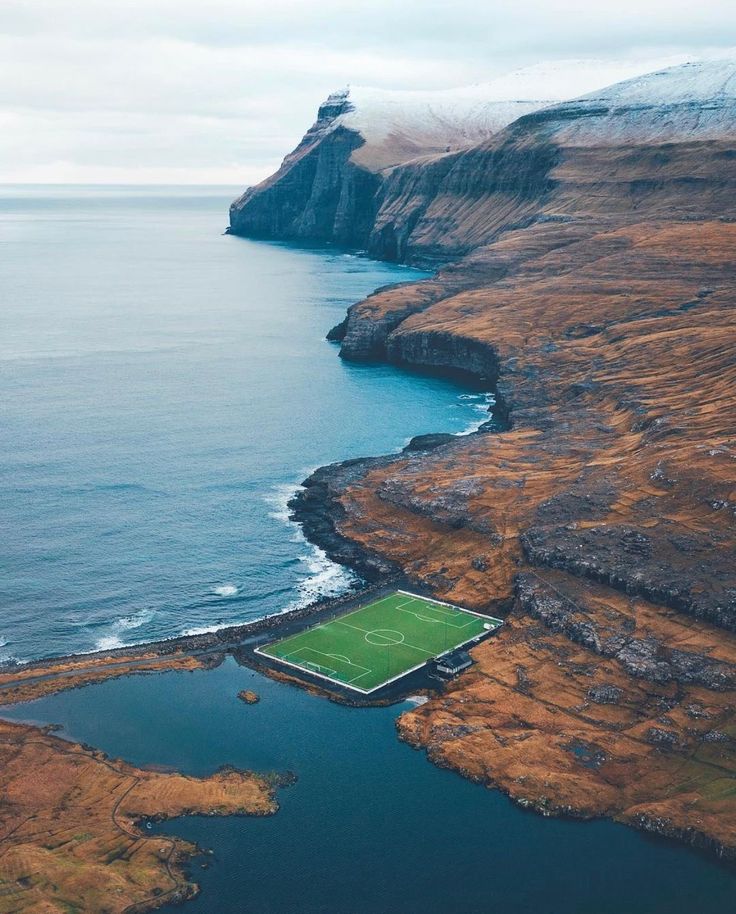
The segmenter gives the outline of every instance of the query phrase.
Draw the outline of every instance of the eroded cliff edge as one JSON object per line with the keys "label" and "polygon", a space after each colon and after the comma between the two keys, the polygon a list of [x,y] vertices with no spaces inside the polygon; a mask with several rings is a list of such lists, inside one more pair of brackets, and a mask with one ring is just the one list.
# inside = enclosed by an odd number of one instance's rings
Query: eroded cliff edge
{"label": "eroded cliff edge", "polygon": [[400,718],[401,737],[427,750],[432,760],[503,789],[520,802],[548,814],[607,815],[732,857],[736,856],[736,443],[735,352],[736,232],[736,66],[730,61],[677,68],[522,118],[491,140],[471,149],[396,169],[372,220],[374,236],[401,238],[401,257],[437,259],[448,264],[429,282],[385,290],[354,306],[335,335],[346,358],[382,358],[431,370],[464,368],[494,381],[511,417],[508,431],[483,433],[384,459],[319,470],[296,507],[307,533],[341,561],[399,568],[446,598],[483,610],[511,609],[504,634],[474,650],[476,665],[441,696]]}

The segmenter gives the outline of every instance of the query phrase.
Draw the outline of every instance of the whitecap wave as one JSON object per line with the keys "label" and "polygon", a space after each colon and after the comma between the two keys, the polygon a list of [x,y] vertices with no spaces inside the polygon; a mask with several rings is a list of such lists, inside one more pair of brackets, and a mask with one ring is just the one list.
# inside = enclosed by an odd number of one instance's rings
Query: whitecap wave
{"label": "whitecap wave", "polygon": [[118,619],[109,627],[107,632],[96,640],[94,649],[90,652],[101,650],[109,650],[126,646],[131,646],[137,642],[125,642],[122,637],[125,632],[142,627],[151,621],[155,614],[153,609],[147,607]]}
{"label": "whitecap wave", "polygon": [[459,400],[464,401],[464,405],[470,405],[474,412],[478,412],[478,416],[473,418],[466,428],[454,434],[459,437],[468,435],[477,431],[479,427],[490,419],[490,409],[495,403],[495,396],[491,393],[479,393],[477,394],[468,394],[460,395]]}
{"label": "whitecap wave", "polygon": [[[291,533],[291,541],[297,543],[307,543],[302,533],[301,527],[291,519],[291,510],[287,504],[303,487],[299,482],[280,484],[273,486],[270,492],[264,495],[265,502],[270,507],[269,516],[286,525]],[[305,477],[311,474],[316,467],[304,471]]]}
{"label": "whitecap wave", "polygon": [[302,608],[321,599],[334,598],[344,593],[359,582],[359,578],[348,568],[331,560],[322,549],[313,545],[311,554],[300,556],[300,561],[305,565],[309,575],[296,583],[298,597],[290,603],[286,610]]}
{"label": "whitecap wave", "polygon": [[310,551],[298,557],[307,572],[307,575],[296,582],[297,596],[285,606],[282,612],[287,612],[305,607],[318,600],[337,597],[349,590],[360,581],[359,577],[346,567],[331,560],[321,548],[308,542],[304,536],[300,526],[292,521],[287,503],[303,487],[299,484],[290,483],[276,485],[264,498],[271,507],[270,516],[287,524],[293,532],[292,541],[304,544]]}
{"label": "whitecap wave", "polygon": [[230,597],[235,595],[239,592],[239,588],[233,584],[224,584],[213,587],[212,593],[221,597]]}
{"label": "whitecap wave", "polygon": [[11,654],[0,654],[0,666],[16,667],[25,665],[31,661],[28,660],[22,660]]}
{"label": "whitecap wave", "polygon": [[287,483],[275,485],[270,492],[264,495],[264,499],[271,510],[268,511],[269,516],[286,524],[292,525],[288,503],[302,486],[297,483]]}
{"label": "whitecap wave", "polygon": [[206,626],[188,628],[182,631],[178,637],[197,636],[216,632],[222,629],[237,625],[239,623],[233,622],[223,622],[217,624]]}
{"label": "whitecap wave", "polygon": [[117,635],[108,635],[100,638],[96,641],[95,647],[95,651],[102,651],[116,649],[124,646],[123,642]]}
{"label": "whitecap wave", "polygon": [[147,608],[120,619],[114,624],[121,629],[134,629],[142,626],[151,621],[154,615],[153,610]]}
{"label": "whitecap wave", "polygon": [[[19,659],[11,654],[0,652],[0,665],[8,664],[9,665],[18,665],[22,663]],[[0,638],[0,648],[4,648],[10,643],[7,639]]]}

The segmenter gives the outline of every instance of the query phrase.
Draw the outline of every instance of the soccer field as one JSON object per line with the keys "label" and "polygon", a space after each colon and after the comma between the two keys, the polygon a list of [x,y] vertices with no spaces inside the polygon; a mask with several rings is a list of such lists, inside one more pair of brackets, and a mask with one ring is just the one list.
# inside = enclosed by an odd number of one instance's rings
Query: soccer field
{"label": "soccer field", "polygon": [[500,620],[484,616],[440,602],[398,591],[338,618],[258,649],[258,653],[364,693],[368,693],[424,665],[427,661],[473,640],[501,624]]}

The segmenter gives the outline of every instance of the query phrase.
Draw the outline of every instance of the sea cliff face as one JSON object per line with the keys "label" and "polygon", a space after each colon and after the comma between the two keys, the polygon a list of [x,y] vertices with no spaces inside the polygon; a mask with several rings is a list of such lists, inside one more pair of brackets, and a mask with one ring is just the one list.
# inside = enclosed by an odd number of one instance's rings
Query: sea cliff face
{"label": "sea cliff face", "polygon": [[351,154],[365,142],[355,130],[335,126],[336,119],[350,110],[350,103],[344,95],[332,96],[320,107],[317,120],[294,151],[286,157],[279,171],[260,185],[247,191],[232,204],[230,214],[230,232],[268,239],[298,239],[314,241],[332,241],[349,246],[360,245],[373,221],[373,199],[379,183],[377,175],[351,162]]}
{"label": "sea cliff face", "polygon": [[373,196],[367,249],[379,256],[441,264],[434,279],[384,290],[355,305],[334,333],[344,358],[380,358],[430,371],[464,370],[494,386],[506,429],[420,444],[394,457],[320,469],[294,507],[308,534],[340,561],[400,570],[453,602],[509,616],[501,636],[474,649],[475,666],[441,695],[400,718],[401,737],[428,750],[431,760],[507,790],[518,802],[547,814],[606,815],[731,857],[736,856],[736,564],[736,386],[734,302],[736,298],[736,62],[716,62],[676,68],[521,117],[501,133],[470,148],[395,167]]}

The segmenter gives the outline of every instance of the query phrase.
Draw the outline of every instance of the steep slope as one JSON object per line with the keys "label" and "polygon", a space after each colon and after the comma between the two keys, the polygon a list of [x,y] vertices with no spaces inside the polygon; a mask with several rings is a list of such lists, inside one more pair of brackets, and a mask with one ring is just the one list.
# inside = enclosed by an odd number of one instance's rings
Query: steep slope
{"label": "steep slope", "polygon": [[521,118],[493,138],[462,152],[396,168],[386,182],[372,232],[372,250],[400,257],[453,261],[427,282],[385,290],[354,306],[336,333],[344,358],[381,358],[431,371],[470,371],[497,388],[497,410],[508,426],[386,458],[321,469],[294,506],[307,532],[333,555],[360,562],[364,571],[397,566],[444,598],[494,613],[510,613],[502,636],[473,650],[477,664],[442,695],[400,718],[400,734],[433,758],[548,814],[605,815],[736,858],[736,373],[736,223],[736,105],[733,61],[712,61],[658,72]]}
{"label": "steep slope", "polygon": [[368,246],[372,254],[410,260],[455,258],[495,239],[499,231],[537,221],[580,221],[585,218],[639,218],[639,214],[673,216],[728,215],[732,206],[733,164],[729,158],[736,114],[733,60],[693,63],[625,81],[613,87],[522,117],[499,135],[482,144],[429,165],[417,165],[395,170],[384,186]]}
{"label": "steep slope", "polygon": [[[372,358],[383,353],[386,335],[410,313],[422,309],[441,295],[519,272],[525,260],[568,246],[585,258],[583,241],[600,235],[603,230],[659,219],[685,221],[731,218],[736,191],[736,171],[733,146],[736,120],[735,62],[731,60],[688,64],[629,80],[608,89],[525,116],[487,142],[428,163],[411,163],[394,171],[384,184],[367,249],[376,257],[442,264],[466,256],[461,265],[440,273],[440,283],[368,300],[352,309],[341,332],[345,357]],[[503,242],[501,236],[522,227],[525,231]],[[555,262],[547,258],[543,265],[556,270]]]}

